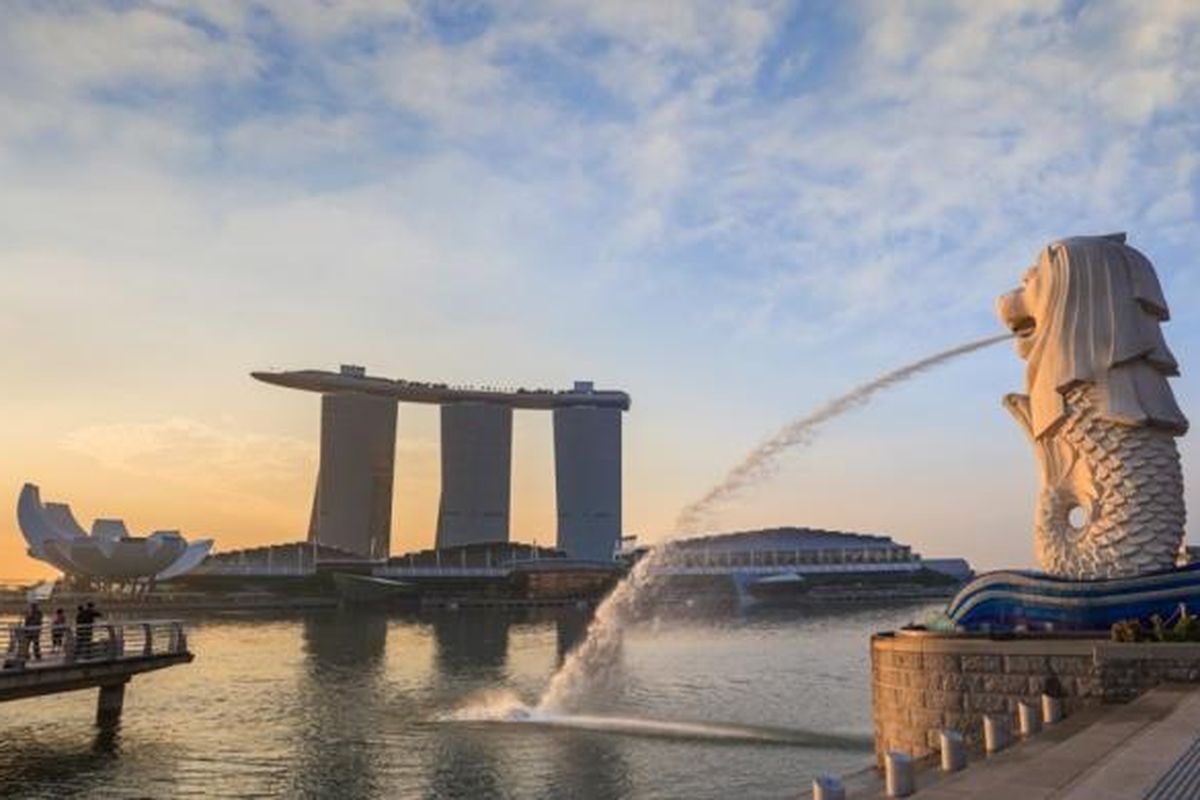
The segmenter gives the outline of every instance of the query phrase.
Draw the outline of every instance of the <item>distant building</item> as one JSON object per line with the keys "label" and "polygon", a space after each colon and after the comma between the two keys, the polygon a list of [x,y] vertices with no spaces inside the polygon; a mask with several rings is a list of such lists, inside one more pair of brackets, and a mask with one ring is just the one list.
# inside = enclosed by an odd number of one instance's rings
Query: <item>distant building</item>
{"label": "distant building", "polygon": [[309,541],[373,560],[387,559],[389,553],[397,419],[395,403],[385,398],[353,393],[337,393],[322,395],[320,460],[308,535]]}
{"label": "distant building", "polygon": [[969,565],[962,559],[925,560],[910,547],[885,536],[793,527],[786,527],[709,535],[671,541],[657,554],[652,570],[670,578],[676,595],[695,596],[715,592],[731,592],[744,602],[814,599],[841,600],[945,596],[971,576]]}
{"label": "distant building", "polygon": [[617,408],[570,406],[553,410],[558,547],[577,560],[612,561],[620,545],[622,520],[622,469],[621,410]]}
{"label": "distant building", "polygon": [[721,562],[733,566],[751,566],[757,564],[803,565],[821,563],[908,563],[919,559],[909,546],[897,543],[891,537],[799,527],[782,527],[707,535],[671,541],[668,557],[670,561],[692,564]]}
{"label": "distant building", "polygon": [[548,410],[553,413],[558,548],[573,560],[612,563],[619,544],[621,529],[621,414],[630,408],[630,398],[624,391],[598,390],[590,381],[578,381],[567,390],[472,388],[368,376],[362,366],[344,364],[338,373],[315,370],[251,373],[256,379],[278,386],[317,392],[322,394],[321,454],[308,541],[352,553],[359,558],[380,561],[388,557],[397,411],[401,402],[438,404],[441,414],[441,494],[436,535],[438,549],[507,541],[510,535],[512,419],[514,409]]}
{"label": "distant building", "polygon": [[214,543],[209,539],[189,543],[176,531],[157,531],[145,537],[132,536],[121,519],[96,519],[89,534],[79,525],[68,505],[60,503],[42,503],[38,486],[27,483],[22,487],[17,504],[18,523],[27,544],[30,556],[54,566],[68,577],[131,585],[178,577],[196,568],[207,556]]}
{"label": "distant building", "polygon": [[490,542],[506,542],[509,538],[509,527],[511,495],[512,408],[488,403],[456,403],[441,405],[441,488],[435,546],[442,548]]}
{"label": "distant building", "polygon": [[922,563],[928,568],[946,575],[965,583],[974,577],[974,571],[967,560],[962,558],[935,558],[931,559],[922,559]]}

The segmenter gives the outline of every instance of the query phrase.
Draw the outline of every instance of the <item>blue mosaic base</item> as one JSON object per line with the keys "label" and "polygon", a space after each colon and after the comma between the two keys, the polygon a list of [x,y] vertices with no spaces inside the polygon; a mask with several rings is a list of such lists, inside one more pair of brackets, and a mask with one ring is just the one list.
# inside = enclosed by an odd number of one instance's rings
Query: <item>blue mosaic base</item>
{"label": "blue mosaic base", "polygon": [[1127,578],[1095,580],[1072,580],[1030,571],[998,571],[983,574],[962,588],[946,609],[946,615],[958,629],[969,631],[1008,631],[1020,629],[1038,629],[1106,631],[1116,622],[1127,620],[1148,621],[1154,614],[1166,619],[1175,615],[1182,604],[1192,614],[1200,615],[1200,563],[1186,567]]}

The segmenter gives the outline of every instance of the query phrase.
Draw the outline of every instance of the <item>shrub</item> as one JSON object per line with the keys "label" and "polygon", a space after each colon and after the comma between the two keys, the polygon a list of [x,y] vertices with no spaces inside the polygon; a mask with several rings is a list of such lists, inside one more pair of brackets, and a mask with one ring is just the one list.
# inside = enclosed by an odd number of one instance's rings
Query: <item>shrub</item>
{"label": "shrub", "polygon": [[1125,620],[1112,624],[1110,631],[1110,636],[1112,641],[1117,642],[1127,642],[1125,643],[1144,641],[1145,637],[1145,633],[1140,622],[1136,620]]}
{"label": "shrub", "polygon": [[1150,618],[1148,627],[1140,621],[1134,619],[1119,621],[1110,627],[1110,639],[1115,642],[1200,642],[1200,618],[1189,613],[1185,605],[1181,604],[1178,611],[1168,620],[1164,620],[1160,615],[1155,615]]}

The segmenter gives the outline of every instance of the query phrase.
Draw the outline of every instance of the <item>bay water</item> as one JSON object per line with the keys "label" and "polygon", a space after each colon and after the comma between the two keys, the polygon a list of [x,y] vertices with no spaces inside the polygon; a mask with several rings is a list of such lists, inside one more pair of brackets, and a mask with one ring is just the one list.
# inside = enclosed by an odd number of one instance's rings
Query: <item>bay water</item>
{"label": "bay water", "polygon": [[0,797],[597,798],[787,798],[806,791],[815,773],[856,771],[871,762],[869,634],[927,617],[938,605],[893,604],[879,607],[829,606],[647,619],[623,631],[616,665],[565,725],[455,718],[456,709],[536,702],[568,651],[582,640],[592,612],[579,609],[397,613],[350,609],[271,614],[208,614],[187,619],[194,663],[138,677],[127,688],[123,719],[115,730],[94,727],[95,690],[0,704]]}

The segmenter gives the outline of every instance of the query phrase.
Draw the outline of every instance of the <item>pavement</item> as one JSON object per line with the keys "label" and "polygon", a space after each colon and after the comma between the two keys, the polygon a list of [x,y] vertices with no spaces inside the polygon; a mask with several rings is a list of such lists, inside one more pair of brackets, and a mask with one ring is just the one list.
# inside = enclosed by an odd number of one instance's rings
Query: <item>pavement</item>
{"label": "pavement", "polygon": [[[944,774],[928,761],[917,775],[917,790],[911,797],[917,800],[1166,800],[1200,799],[1200,687],[1193,685],[1163,685],[1125,705],[1096,707],[1075,715],[989,758],[980,754],[960,773]],[[848,787],[847,796],[855,800],[884,797],[878,781],[871,786]]]}

